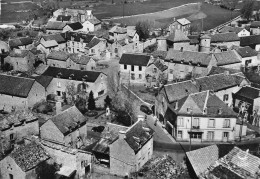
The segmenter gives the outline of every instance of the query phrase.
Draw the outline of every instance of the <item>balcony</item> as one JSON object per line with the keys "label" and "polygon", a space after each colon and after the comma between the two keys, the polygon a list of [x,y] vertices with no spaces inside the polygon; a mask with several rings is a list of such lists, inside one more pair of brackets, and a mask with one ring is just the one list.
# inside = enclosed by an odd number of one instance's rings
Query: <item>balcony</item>
{"label": "balcony", "polygon": [[192,126],[192,129],[200,129],[200,126]]}

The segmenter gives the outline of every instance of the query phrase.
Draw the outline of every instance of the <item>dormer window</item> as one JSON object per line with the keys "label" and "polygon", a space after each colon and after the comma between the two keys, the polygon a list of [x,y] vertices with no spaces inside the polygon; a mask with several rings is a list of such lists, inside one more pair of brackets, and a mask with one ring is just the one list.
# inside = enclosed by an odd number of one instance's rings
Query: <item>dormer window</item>
{"label": "dormer window", "polygon": [[198,61],[197,66],[201,66],[201,63],[199,62]]}
{"label": "dormer window", "polygon": [[57,75],[57,78],[59,78],[63,75],[62,74],[60,71]]}
{"label": "dormer window", "polygon": [[181,63],[184,63],[184,59],[183,60],[182,58]]}
{"label": "dormer window", "polygon": [[192,65],[192,61],[190,59],[189,64],[190,65]]}
{"label": "dormer window", "polygon": [[203,109],[203,114],[207,114],[207,107]]}
{"label": "dormer window", "polygon": [[75,74],[71,74],[69,77],[69,79],[73,79],[74,75]]}

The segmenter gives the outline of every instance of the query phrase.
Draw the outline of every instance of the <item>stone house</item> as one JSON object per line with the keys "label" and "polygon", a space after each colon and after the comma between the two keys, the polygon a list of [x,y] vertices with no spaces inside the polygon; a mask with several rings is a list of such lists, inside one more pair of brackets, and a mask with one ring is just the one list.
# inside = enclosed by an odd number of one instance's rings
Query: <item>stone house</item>
{"label": "stone house", "polygon": [[260,21],[253,21],[250,25],[250,31],[252,35],[260,35]]}
{"label": "stone house", "polygon": [[41,41],[37,46],[37,50],[40,50],[41,52],[46,54],[47,56],[50,52],[51,54],[51,51],[55,50],[59,50],[58,43],[54,40],[50,40],[48,41]]}
{"label": "stone house", "polygon": [[70,23],[64,26],[63,31],[64,32],[70,31],[71,32],[78,32],[83,30],[83,27],[81,23],[79,22],[73,22],[75,23]]}
{"label": "stone house", "polygon": [[94,38],[85,46],[85,54],[87,54],[87,55],[95,57],[100,58],[102,51],[103,53],[106,49],[106,40],[102,39]]}
{"label": "stone house", "polygon": [[116,26],[112,27],[109,31],[109,39],[116,41],[119,41],[123,39],[127,39],[126,38],[130,40],[131,41],[135,41],[133,42],[139,41],[139,36],[136,32],[135,28],[130,27],[132,26],[125,27],[127,28],[123,27]]}
{"label": "stone house", "polygon": [[151,87],[152,86],[158,86],[167,82],[168,76],[168,75],[167,71],[168,67],[164,61],[158,57],[158,58],[152,60],[152,58],[149,63],[150,64],[148,64],[145,72],[146,76],[146,85]]}
{"label": "stone house", "polygon": [[11,50],[14,49],[31,49],[33,46],[33,40],[29,37],[20,37],[22,38],[10,39],[8,42],[9,46]]}
{"label": "stone house", "polygon": [[222,46],[224,46],[229,49],[233,46],[240,46],[240,39],[236,33],[232,32],[227,32],[229,33],[221,33],[211,34],[207,35],[210,37],[210,42],[211,46],[217,47]]}
{"label": "stone house", "polygon": [[208,90],[212,90],[218,98],[222,100],[226,104],[229,106],[233,106],[233,94],[240,90],[244,86],[249,84],[248,80],[244,77],[242,73],[237,73],[229,74],[227,70],[226,72],[203,77],[197,78],[190,80],[165,85],[160,89],[155,101],[155,112],[156,116],[160,121],[166,125],[164,120],[165,118],[167,108],[171,108],[177,103],[181,103],[181,100],[188,96],[190,94],[196,93]]}
{"label": "stone house", "polygon": [[66,35],[64,34],[51,34],[53,35],[49,35],[43,36],[41,37],[40,42],[54,40],[58,43],[58,49],[61,51],[66,51],[66,40],[64,36]]}
{"label": "stone house", "polygon": [[64,146],[75,148],[79,148],[83,145],[85,145],[87,132],[86,123],[87,120],[82,113],[78,110],[76,106],[73,106],[59,113],[52,117],[41,126],[40,131],[41,136],[42,140],[60,144]]}
{"label": "stone house", "polygon": [[50,158],[49,156],[42,147],[34,142],[31,143],[26,145],[22,145],[17,148],[2,160],[0,161],[1,175],[4,179],[12,179],[16,178],[23,179],[34,178],[38,178],[36,171],[36,167],[42,162],[46,161]]}
{"label": "stone house", "polygon": [[192,52],[192,49],[190,49],[190,39],[180,30],[174,30],[170,35],[166,37],[167,47],[167,49],[174,48],[172,49],[179,50],[191,50]]}
{"label": "stone house", "polygon": [[136,123],[133,124],[130,128],[125,131],[119,131],[119,135],[118,139],[113,142],[109,147],[110,159],[110,174],[121,176],[129,176],[131,172],[135,172],[139,170],[152,156],[153,152],[153,131],[150,129],[143,126],[143,122],[140,118]]}
{"label": "stone house", "polygon": [[77,70],[81,70],[92,71],[96,69],[96,62],[92,57],[84,55],[71,54],[70,57],[68,64],[68,68]]}
{"label": "stone house", "polygon": [[58,96],[62,96],[65,100],[68,96],[67,91],[69,86],[74,86],[74,89],[76,93],[82,93],[80,92],[88,93],[93,90],[94,98],[95,98],[103,96],[107,93],[107,75],[101,72],[91,71],[85,71],[70,69],[52,67],[48,67],[48,69],[41,75],[45,76],[49,76],[53,77],[53,79],[50,83],[47,88],[47,94],[54,94]]}
{"label": "stone house", "polygon": [[250,36],[250,32],[244,28],[240,27],[225,26],[219,30],[217,31],[220,33],[226,33],[233,32],[237,34],[239,38],[240,37]]}
{"label": "stone house", "polygon": [[217,61],[213,54],[200,52],[186,51],[182,51],[171,49],[170,49],[167,54],[165,61],[165,62],[168,67],[168,81],[172,81],[176,79],[184,79],[189,76],[198,77],[204,76],[208,73],[212,66],[217,66]]}
{"label": "stone house", "polygon": [[169,25],[168,29],[168,33],[170,34],[174,33],[175,30],[179,30],[183,32],[186,36],[187,35],[190,33],[190,26],[191,22],[185,18],[177,19],[177,21],[174,17],[174,21]]}
{"label": "stone house", "polygon": [[66,23],[70,23],[72,19],[73,18],[69,15],[58,15],[56,21],[65,22]]}
{"label": "stone house", "polygon": [[86,20],[86,21],[82,23],[83,29],[83,31],[88,32],[93,32],[101,29],[101,21],[97,20],[99,19],[94,18],[92,19]]}
{"label": "stone house", "polygon": [[240,56],[242,60],[241,65],[241,66],[246,68],[255,67],[260,65],[260,60],[258,58],[258,54],[255,50],[248,46],[244,47],[240,47],[236,49],[236,51]]}
{"label": "stone house", "polygon": [[19,110],[24,110],[33,107],[35,103],[36,103],[46,98],[45,88],[39,83],[34,79],[4,75],[0,75],[0,83],[6,85],[0,85],[0,109],[2,109],[6,111]]}
{"label": "stone house", "polygon": [[66,24],[65,22],[55,21],[48,21],[48,22],[46,26],[46,30],[47,34],[50,34],[61,33],[66,25]]}
{"label": "stone house", "polygon": [[69,64],[68,65],[69,61],[69,57],[70,58],[69,54],[63,51],[52,51],[46,58],[46,64],[50,66],[62,68],[68,68]]}
{"label": "stone house", "polygon": [[121,57],[119,62],[120,66],[120,79],[121,83],[134,83],[145,84],[146,82],[146,74],[145,74],[147,66],[150,60],[150,56],[143,54],[132,54],[124,53]]}
{"label": "stone house", "polygon": [[217,62],[217,66],[226,68],[239,69],[241,68],[242,63],[242,59],[237,52],[238,51],[232,50],[226,50],[228,51],[218,52],[220,53],[215,53],[213,54]]}
{"label": "stone house", "polygon": [[208,90],[200,92],[189,94],[189,95],[172,104],[167,110],[165,116],[165,122],[167,131],[178,141],[189,141],[189,140],[201,142],[206,141],[219,141],[226,142],[235,140],[235,132],[237,116],[237,113],[233,112],[232,108],[228,106],[214,94]]}
{"label": "stone house", "polygon": [[13,70],[18,71],[20,71],[25,72],[30,71],[34,69],[35,59],[36,58],[34,54],[28,50],[13,49],[15,50],[11,51],[9,55],[4,59],[4,63],[8,63],[12,65],[13,66]]}
{"label": "stone house", "polygon": [[242,37],[240,39],[240,46],[243,47],[248,46],[257,51],[259,51],[260,49],[260,35],[250,35],[252,36]]}
{"label": "stone house", "polygon": [[118,40],[114,41],[111,45],[111,48],[110,46],[111,52],[113,57],[120,57],[123,55],[121,54],[128,53],[140,52],[144,49],[143,48],[142,46],[140,50],[140,45],[139,41],[134,41],[136,42],[130,41],[128,40],[130,39],[125,38],[127,39]]}
{"label": "stone house", "polygon": [[75,33],[71,32],[67,32],[66,34],[67,42],[67,51],[70,53],[80,53],[85,54],[86,49],[85,49],[87,44],[88,44],[97,36],[89,34]]}
{"label": "stone house", "polygon": [[22,141],[24,137],[34,135],[39,135],[39,128],[38,117],[34,116],[35,115],[31,112],[27,110],[28,111],[19,111],[13,112],[7,115],[2,116],[0,120],[1,126],[0,134],[2,147],[1,145],[1,147],[2,151],[0,152],[4,153],[9,150],[14,148],[15,144]]}

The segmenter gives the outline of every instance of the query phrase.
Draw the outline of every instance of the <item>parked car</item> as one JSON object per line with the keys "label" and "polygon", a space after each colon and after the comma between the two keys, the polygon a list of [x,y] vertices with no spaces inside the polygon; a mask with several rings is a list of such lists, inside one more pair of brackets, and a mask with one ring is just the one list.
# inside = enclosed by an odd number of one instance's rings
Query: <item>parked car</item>
{"label": "parked car", "polygon": [[104,132],[102,131],[106,128],[103,126],[96,126],[98,127],[93,127],[92,130],[94,132],[100,132],[98,133]]}
{"label": "parked car", "polygon": [[147,106],[145,105],[141,105],[140,107],[140,111],[144,112],[145,114],[150,115],[152,114],[152,110]]}

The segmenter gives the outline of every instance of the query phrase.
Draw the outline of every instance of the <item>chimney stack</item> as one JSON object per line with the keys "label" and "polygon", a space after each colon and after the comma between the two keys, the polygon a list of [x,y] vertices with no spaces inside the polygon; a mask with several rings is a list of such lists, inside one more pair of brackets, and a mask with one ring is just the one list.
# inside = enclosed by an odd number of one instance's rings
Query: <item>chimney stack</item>
{"label": "chimney stack", "polygon": [[119,139],[125,139],[126,137],[126,132],[124,131],[119,131]]}

